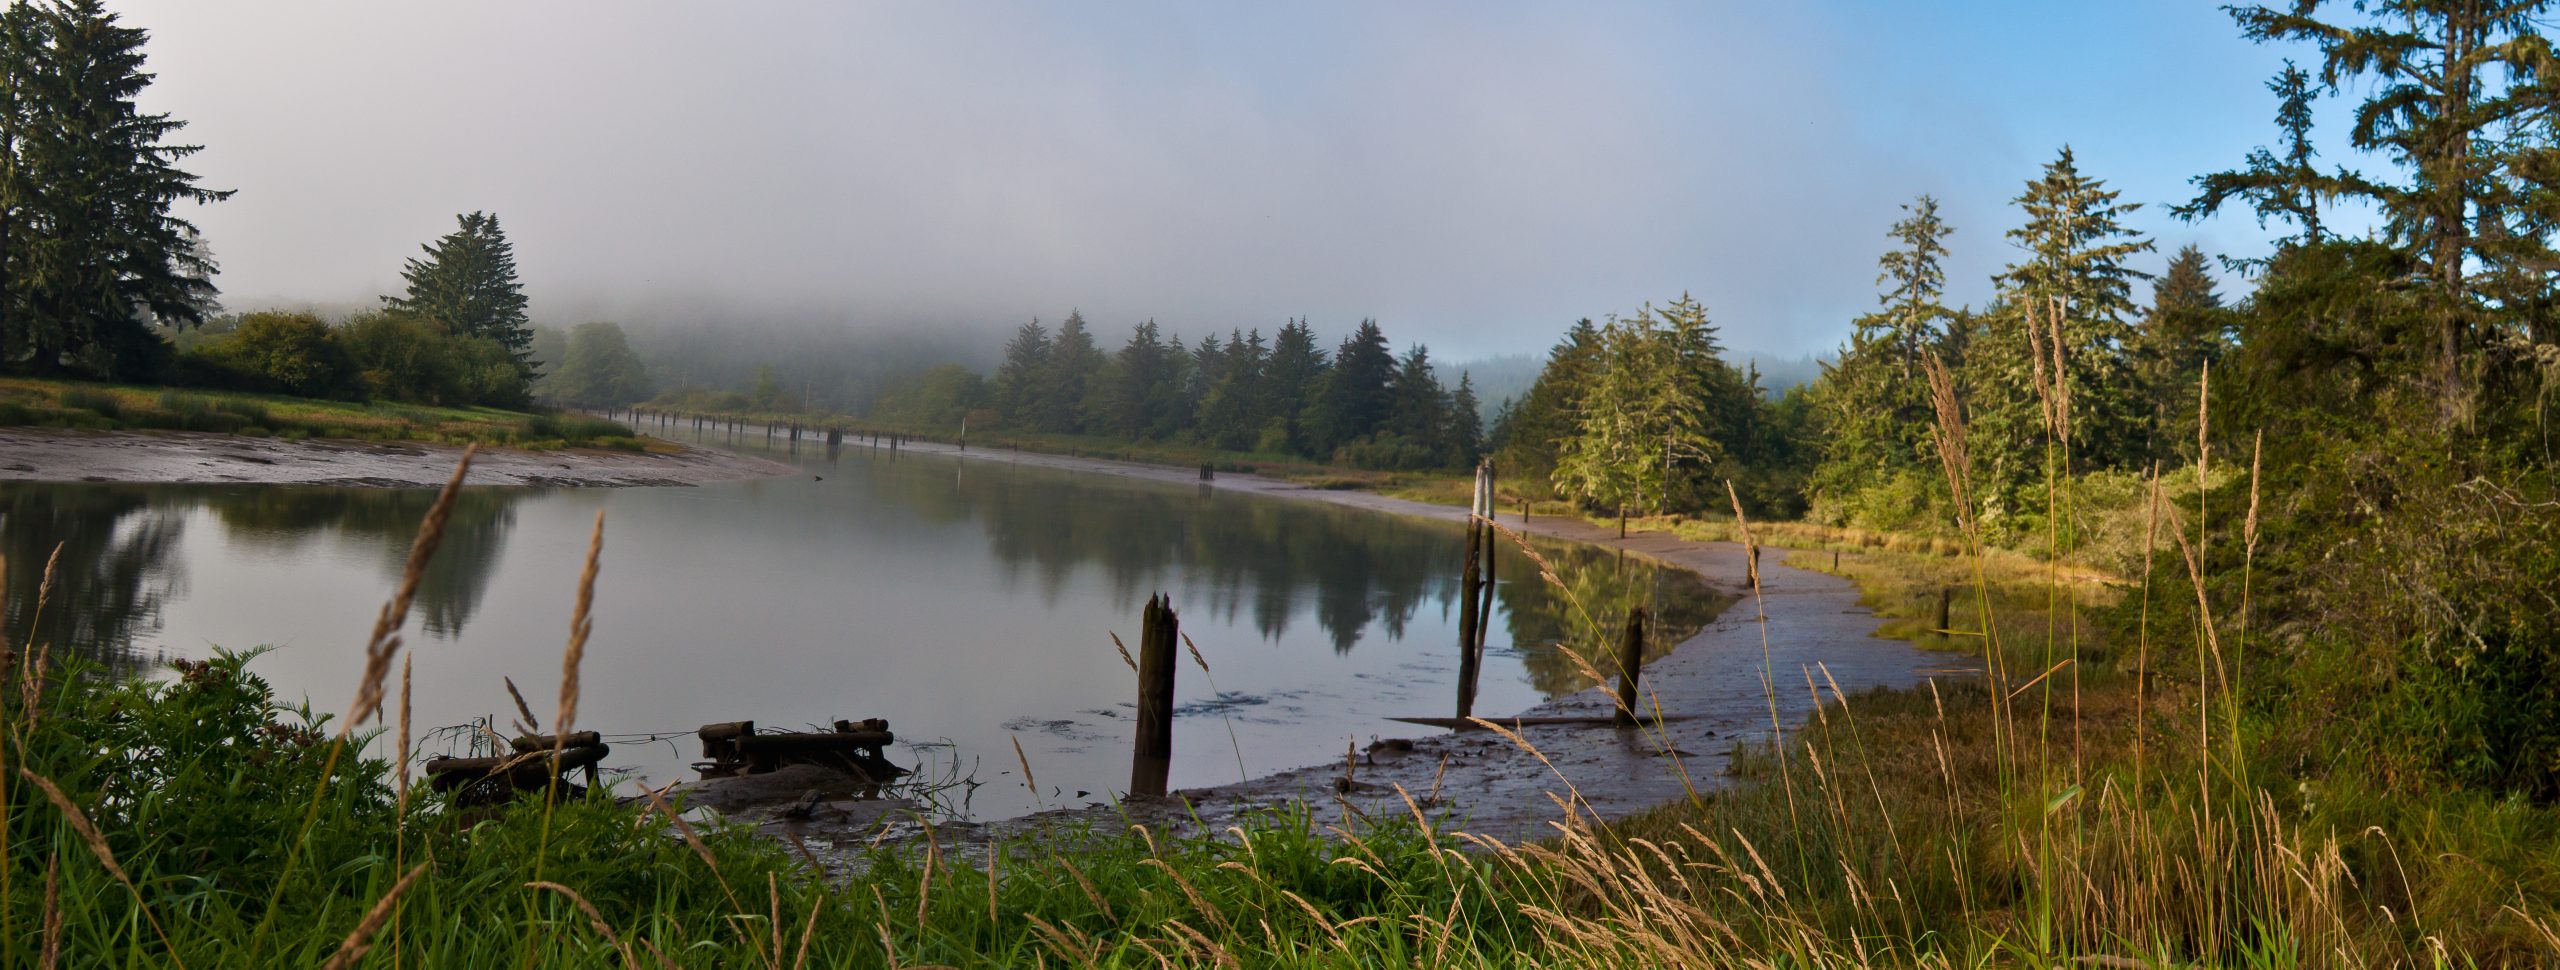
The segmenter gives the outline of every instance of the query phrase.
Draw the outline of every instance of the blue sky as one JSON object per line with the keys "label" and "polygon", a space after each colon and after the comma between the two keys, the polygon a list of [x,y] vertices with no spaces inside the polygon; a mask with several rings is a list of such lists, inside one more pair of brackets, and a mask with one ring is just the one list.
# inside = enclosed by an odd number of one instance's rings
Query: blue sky
{"label": "blue sky", "polygon": [[[198,214],[219,256],[229,305],[356,304],[392,287],[400,261],[467,209],[498,211],[515,240],[537,318],[784,326],[1003,328],[1076,309],[1110,332],[1147,318],[1193,335],[1308,316],[1327,333],[1376,316],[1398,342],[1428,342],[1442,360],[1543,350],[1569,322],[1695,292],[1737,345],[1777,356],[1827,351],[1874,301],[1874,263],[1900,202],[1931,192],[1957,228],[1949,272],[1955,301],[1980,304],[2011,255],[2009,199],[2067,142],[2086,171],[2145,206],[2132,223],[2171,248],[2255,255],[2268,235],[2238,212],[2195,226],[2168,217],[2195,174],[2230,165],[2273,136],[2266,80],[2293,50],[2248,44],[2210,2],[1176,4],[465,2],[411,5],[133,0],[116,7],[154,33],[151,105],[190,121],[201,173],[240,195]],[[2331,105],[2328,161],[2353,161],[2335,142],[2344,106]]]}

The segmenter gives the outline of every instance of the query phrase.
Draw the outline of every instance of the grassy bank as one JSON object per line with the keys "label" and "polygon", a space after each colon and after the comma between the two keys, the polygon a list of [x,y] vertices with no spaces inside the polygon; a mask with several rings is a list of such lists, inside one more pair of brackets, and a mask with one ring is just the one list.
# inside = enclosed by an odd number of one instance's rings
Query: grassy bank
{"label": "grassy bank", "polygon": [[647,442],[620,423],[572,414],[537,414],[486,408],[452,408],[386,403],[355,403],[272,395],[20,378],[0,378],[0,425],[102,430],[139,429],[194,431],[289,439],[320,438],[496,445],[530,449],[585,447],[647,450]]}

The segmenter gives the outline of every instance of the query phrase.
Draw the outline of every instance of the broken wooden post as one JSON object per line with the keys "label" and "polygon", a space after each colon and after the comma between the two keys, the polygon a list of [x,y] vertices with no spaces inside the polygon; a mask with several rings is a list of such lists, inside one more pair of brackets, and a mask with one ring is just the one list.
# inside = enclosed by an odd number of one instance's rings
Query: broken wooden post
{"label": "broken wooden post", "polygon": [[1456,705],[1456,716],[1462,719],[1471,716],[1480,676],[1480,598],[1484,593],[1482,565],[1485,548],[1485,532],[1479,520],[1485,511],[1486,491],[1485,471],[1481,463],[1477,468],[1470,505],[1465,548],[1462,565],[1459,613],[1459,664]]}
{"label": "broken wooden post", "polygon": [[1482,462],[1484,520],[1479,526],[1483,535],[1482,552],[1483,580],[1478,599],[1476,629],[1472,650],[1480,669],[1490,625],[1490,613],[1495,593],[1498,588],[1497,573],[1499,550],[1496,531],[1492,524],[1496,503],[1496,480],[1494,465],[1488,459]]}
{"label": "broken wooden post", "polygon": [[1142,618],[1139,655],[1136,730],[1129,796],[1136,798],[1164,797],[1169,777],[1175,673],[1175,642],[1178,636],[1178,619],[1164,594],[1159,594],[1150,598]]}
{"label": "broken wooden post", "polygon": [[1950,630],[1952,587],[1942,587],[1938,598],[1936,614],[1936,625],[1934,629],[1942,633]]}
{"label": "broken wooden post", "polygon": [[1836,574],[1840,572],[1841,558],[1841,553],[1836,547],[1833,551],[1832,562],[1832,572]]}
{"label": "broken wooden post", "polygon": [[1628,616],[1621,645],[1619,661],[1621,676],[1617,694],[1617,706],[1615,724],[1620,727],[1632,727],[1638,723],[1639,685],[1647,623],[1647,610],[1637,605]]}
{"label": "broken wooden post", "polygon": [[1205,482],[1214,480],[1214,465],[1209,462],[1203,462],[1200,467],[1199,472],[1199,480]]}

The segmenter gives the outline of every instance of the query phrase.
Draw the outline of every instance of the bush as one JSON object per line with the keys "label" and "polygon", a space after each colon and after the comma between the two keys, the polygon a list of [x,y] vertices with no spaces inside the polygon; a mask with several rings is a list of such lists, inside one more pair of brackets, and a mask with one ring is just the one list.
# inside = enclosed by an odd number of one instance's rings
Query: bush
{"label": "bush", "polygon": [[292,394],[305,397],[345,399],[357,391],[356,366],[326,323],[309,313],[262,312],[245,315],[229,335],[205,342],[186,354],[192,363],[180,369],[191,378],[244,390]]}

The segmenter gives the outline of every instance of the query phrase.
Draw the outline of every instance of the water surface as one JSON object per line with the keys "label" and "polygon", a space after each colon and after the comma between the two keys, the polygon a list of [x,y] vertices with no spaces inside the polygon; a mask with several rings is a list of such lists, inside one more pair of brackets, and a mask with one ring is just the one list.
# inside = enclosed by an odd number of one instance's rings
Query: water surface
{"label": "water surface", "polygon": [[[1101,800],[1127,785],[1132,677],[1110,637],[1135,643],[1140,606],[1156,591],[1169,595],[1208,672],[1185,656],[1178,677],[1173,785],[1210,785],[1339,756],[1345,744],[1416,731],[1387,717],[1449,714],[1454,696],[1457,582],[1463,539],[1459,527],[1307,502],[956,457],[813,447],[776,454],[802,469],[796,476],[688,488],[466,489],[420,592],[410,633],[418,729],[492,719],[502,733],[516,716],[501,679],[512,679],[546,726],[557,704],[561,652],[589,530],[598,510],[608,516],[578,725],[619,736],[608,764],[654,784],[688,776],[699,724],[748,718],[771,730],[823,725],[840,718],[886,717],[903,741],[894,758],[957,783],[940,794],[950,808],[984,818]],[[4,617],[14,643],[27,633],[119,672],[150,672],[159,659],[267,645],[252,669],[320,711],[341,711],[352,697],[371,620],[392,588],[431,491],[260,486],[0,485],[0,552],[8,563]],[[1543,583],[1521,555],[1506,549],[1478,712],[1509,712],[1589,684],[1555,644],[1643,598],[1695,615],[1714,604],[1690,579],[1580,548],[1542,546],[1565,585]],[[34,613],[38,568],[59,542],[63,550],[56,588],[41,617]],[[1015,742],[1039,781],[1036,793],[1023,784]]]}

